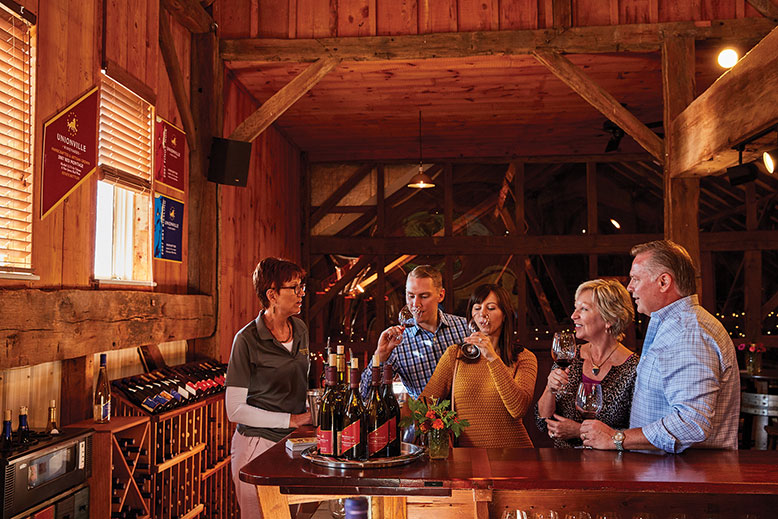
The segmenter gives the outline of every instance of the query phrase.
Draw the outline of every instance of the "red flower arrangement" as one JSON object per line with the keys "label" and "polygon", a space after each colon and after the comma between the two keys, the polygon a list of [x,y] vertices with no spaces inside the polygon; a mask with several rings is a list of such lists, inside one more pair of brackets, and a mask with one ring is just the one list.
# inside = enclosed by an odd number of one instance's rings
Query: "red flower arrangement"
{"label": "red flower arrangement", "polygon": [[742,343],[737,346],[738,351],[742,351],[746,350],[750,352],[765,352],[766,349],[763,343]]}
{"label": "red flower arrangement", "polygon": [[417,432],[426,433],[433,429],[450,429],[457,438],[464,428],[470,425],[466,419],[460,419],[455,412],[450,411],[450,400],[444,400],[440,401],[435,398],[425,399],[410,399],[408,404],[412,414],[401,421],[401,426],[405,427],[415,422]]}

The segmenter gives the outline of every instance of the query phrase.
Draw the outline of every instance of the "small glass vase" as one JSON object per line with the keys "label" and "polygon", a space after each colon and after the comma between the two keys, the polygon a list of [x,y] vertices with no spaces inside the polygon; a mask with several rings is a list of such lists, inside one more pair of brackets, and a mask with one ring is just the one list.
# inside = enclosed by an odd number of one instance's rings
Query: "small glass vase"
{"label": "small glass vase", "polygon": [[450,434],[450,430],[444,428],[442,429],[431,429],[427,434],[428,448],[428,452],[430,459],[448,459],[450,448],[450,443],[449,438]]}
{"label": "small glass vase", "polygon": [[744,357],[745,365],[746,372],[751,375],[757,374],[761,372],[762,368],[762,352],[758,351],[745,351]]}

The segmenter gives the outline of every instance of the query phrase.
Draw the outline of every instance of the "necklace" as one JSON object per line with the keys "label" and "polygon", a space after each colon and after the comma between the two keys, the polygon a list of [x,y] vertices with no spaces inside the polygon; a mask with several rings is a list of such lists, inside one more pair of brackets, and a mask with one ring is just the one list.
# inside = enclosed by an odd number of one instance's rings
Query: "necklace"
{"label": "necklace", "polygon": [[617,344],[611,351],[601,362],[597,363],[594,362],[591,345],[590,346],[590,359],[592,363],[592,372],[594,376],[598,375],[600,371],[602,366],[618,348]]}
{"label": "necklace", "polygon": [[287,320],[286,322],[286,330],[284,330],[288,333],[286,335],[286,339],[283,339],[277,338],[279,342],[284,343],[289,341],[292,337],[293,332],[292,331],[291,326]]}

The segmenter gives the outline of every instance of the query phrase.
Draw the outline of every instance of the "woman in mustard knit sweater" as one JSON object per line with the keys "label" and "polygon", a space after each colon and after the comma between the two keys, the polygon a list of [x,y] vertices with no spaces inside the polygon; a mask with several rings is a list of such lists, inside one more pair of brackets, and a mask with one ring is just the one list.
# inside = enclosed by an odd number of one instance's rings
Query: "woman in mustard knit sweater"
{"label": "woman in mustard knit sweater", "polygon": [[446,350],[421,396],[447,398],[451,395],[454,408],[460,417],[468,420],[470,424],[461,434],[459,445],[465,447],[533,447],[532,442],[521,420],[532,403],[537,371],[537,359],[533,353],[515,343],[514,333],[516,321],[508,293],[500,285],[484,284],[476,288],[468,303],[467,312],[468,319],[476,323],[479,330],[466,339],[468,343],[476,345],[482,354],[476,361],[470,361],[463,356],[459,345],[452,345]]}

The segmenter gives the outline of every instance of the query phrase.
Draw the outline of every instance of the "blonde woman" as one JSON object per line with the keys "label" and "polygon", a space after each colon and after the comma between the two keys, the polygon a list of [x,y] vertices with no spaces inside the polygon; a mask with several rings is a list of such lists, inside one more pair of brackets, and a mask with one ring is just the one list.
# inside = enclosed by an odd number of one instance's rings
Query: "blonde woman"
{"label": "blonde woman", "polygon": [[[582,381],[602,386],[603,406],[597,418],[615,429],[628,428],[633,390],[639,356],[620,343],[626,329],[634,318],[634,310],[629,294],[622,284],[615,280],[596,279],[582,283],[575,292],[575,309],[572,315],[577,339],[587,341],[580,348],[580,354],[565,371],[554,363],[548,377],[546,387],[536,406],[536,421],[540,430],[548,433],[553,440],[555,447],[568,448],[581,445],[580,429],[583,418],[575,406],[575,394],[578,386]],[[570,389],[564,392],[559,391],[565,387]]]}

